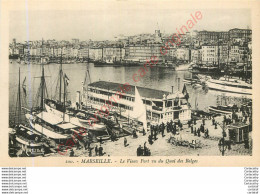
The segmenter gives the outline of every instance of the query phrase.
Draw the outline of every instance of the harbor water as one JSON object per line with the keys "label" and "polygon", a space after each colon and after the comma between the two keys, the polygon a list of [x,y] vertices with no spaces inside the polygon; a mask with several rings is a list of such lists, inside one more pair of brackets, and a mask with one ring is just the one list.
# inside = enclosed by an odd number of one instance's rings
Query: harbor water
{"label": "harbor water", "polygon": [[[96,67],[93,63],[89,63],[88,65],[90,76],[90,82],[101,81],[108,81],[122,84],[127,83],[138,86],[171,92],[173,87],[173,91],[182,91],[184,85],[183,80],[184,77],[190,77],[191,73],[187,71],[175,71],[171,69],[158,67],[149,68],[145,75],[136,83],[133,79],[133,75],[138,74],[139,66],[129,67],[124,66],[120,67],[106,66],[100,67]],[[31,108],[35,102],[36,104],[36,97],[40,82],[41,70],[41,65],[37,64],[18,64],[15,60],[11,60],[9,66],[9,104],[10,120],[13,120],[16,107],[17,98],[18,76],[19,66],[21,70],[21,78],[22,102],[22,106]],[[82,91],[82,83],[85,77],[87,64],[85,63],[76,63],[72,64],[63,64],[63,70],[69,78],[68,93],[68,99],[75,103],[76,93],[78,91]],[[200,87],[196,88],[188,85],[187,88],[189,95],[189,101],[192,109],[198,109],[206,111],[208,106],[212,105],[216,105],[218,95],[224,95],[219,92],[209,90],[205,90]],[[45,65],[44,64],[47,89],[49,99],[54,97],[59,93],[56,90],[58,75],[60,64],[49,64]]]}

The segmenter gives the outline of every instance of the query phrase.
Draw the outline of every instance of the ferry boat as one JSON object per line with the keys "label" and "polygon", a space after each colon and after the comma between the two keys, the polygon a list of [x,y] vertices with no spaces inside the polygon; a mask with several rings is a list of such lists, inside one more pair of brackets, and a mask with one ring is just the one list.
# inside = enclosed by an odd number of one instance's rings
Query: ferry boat
{"label": "ferry boat", "polygon": [[244,82],[240,80],[228,78],[221,77],[223,78],[218,79],[214,79],[210,78],[206,81],[206,83],[209,89],[216,90],[224,92],[235,93],[243,95],[252,95],[252,85],[248,83]]}
{"label": "ferry boat", "polygon": [[[144,106],[147,114],[147,120],[151,122],[154,121],[160,123],[164,122],[164,123],[168,122],[172,120],[179,120],[182,122],[186,122],[191,119],[191,111],[188,105],[187,100],[182,92],[170,93],[170,92],[152,89],[141,87],[136,87],[139,92]],[[119,87],[123,88],[123,84],[103,81],[99,81],[88,84],[88,104],[89,104],[96,109],[100,110],[101,107],[107,103],[108,99],[112,96],[117,96],[119,91],[121,91]],[[118,112],[118,114],[127,118],[130,118],[135,115],[134,111],[136,94],[135,86],[129,85],[130,89],[122,94],[121,98],[116,102],[112,102],[112,111]]]}

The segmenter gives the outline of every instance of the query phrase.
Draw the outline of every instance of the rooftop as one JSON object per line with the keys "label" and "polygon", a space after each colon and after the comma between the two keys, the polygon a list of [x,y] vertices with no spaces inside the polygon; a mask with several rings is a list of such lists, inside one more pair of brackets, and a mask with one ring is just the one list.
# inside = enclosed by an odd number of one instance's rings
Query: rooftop
{"label": "rooftop", "polygon": [[[164,94],[167,95],[171,94],[171,93],[166,91],[158,90],[147,88],[137,86],[137,88],[141,97],[145,98],[149,98],[162,99]],[[121,90],[120,89],[119,87],[123,88],[123,84],[119,83],[110,82],[102,81],[97,81],[99,82],[94,82],[88,85],[94,87],[116,92]],[[130,84],[131,89],[127,91],[126,90],[126,94],[133,95],[134,97],[135,93],[135,86],[131,85]]]}

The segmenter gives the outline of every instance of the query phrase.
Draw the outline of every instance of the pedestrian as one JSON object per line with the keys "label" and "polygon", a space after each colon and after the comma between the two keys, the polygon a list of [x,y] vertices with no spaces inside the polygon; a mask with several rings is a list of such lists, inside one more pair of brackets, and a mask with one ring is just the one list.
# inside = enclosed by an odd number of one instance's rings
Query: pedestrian
{"label": "pedestrian", "polygon": [[215,121],[215,129],[217,129],[217,123]]}
{"label": "pedestrian", "polygon": [[164,137],[164,128],[162,128],[162,137]]}
{"label": "pedestrian", "polygon": [[151,146],[153,143],[153,138],[150,134],[148,137],[148,141]]}
{"label": "pedestrian", "polygon": [[197,136],[197,132],[195,127],[194,130],[194,136]]}
{"label": "pedestrian", "polygon": [[167,121],[166,127],[167,131],[168,134],[170,131],[170,123]]}
{"label": "pedestrian", "polygon": [[137,156],[142,156],[143,155],[143,151],[141,145],[139,145],[139,147],[137,149]]}
{"label": "pedestrian", "polygon": [[157,140],[157,131],[155,131],[154,134],[154,140]]}
{"label": "pedestrian", "polygon": [[99,141],[100,139],[100,144],[104,143],[103,142],[102,137],[101,135],[100,137]]}
{"label": "pedestrian", "polygon": [[197,130],[197,134],[199,138],[200,136],[200,130]]}
{"label": "pedestrian", "polygon": [[96,145],[95,150],[95,155],[98,156],[98,145]]}
{"label": "pedestrian", "polygon": [[151,130],[151,136],[153,137],[154,130],[154,126],[152,124],[150,128]]}
{"label": "pedestrian", "polygon": [[212,121],[212,125],[215,125],[215,118],[213,117]]}
{"label": "pedestrian", "polygon": [[207,139],[209,137],[208,132],[208,127],[205,131],[205,134],[204,134]]}
{"label": "pedestrian", "polygon": [[173,130],[173,135],[176,135],[177,129],[176,125],[174,123]]}
{"label": "pedestrian", "polygon": [[124,139],[124,145],[126,148],[129,144],[127,142],[126,136]]}
{"label": "pedestrian", "polygon": [[74,150],[72,149],[71,148],[69,156],[72,157],[74,157]]}
{"label": "pedestrian", "polygon": [[193,133],[193,123],[191,126],[191,133]]}
{"label": "pedestrian", "polygon": [[100,143],[100,146],[98,150],[99,156],[103,156],[104,155],[103,150],[103,148]]}
{"label": "pedestrian", "polygon": [[90,147],[89,150],[89,157],[92,157],[92,150],[95,149]]}
{"label": "pedestrian", "polygon": [[80,147],[79,140],[76,140],[76,150],[79,150]]}
{"label": "pedestrian", "polygon": [[191,127],[191,120],[188,120],[188,127]]}
{"label": "pedestrian", "polygon": [[134,129],[133,132],[133,138],[137,138],[138,137],[136,131],[136,129]]}
{"label": "pedestrian", "polygon": [[143,136],[147,135],[146,134],[146,132],[143,126]]}
{"label": "pedestrian", "polygon": [[202,121],[204,127],[205,125],[205,119],[203,117]]}

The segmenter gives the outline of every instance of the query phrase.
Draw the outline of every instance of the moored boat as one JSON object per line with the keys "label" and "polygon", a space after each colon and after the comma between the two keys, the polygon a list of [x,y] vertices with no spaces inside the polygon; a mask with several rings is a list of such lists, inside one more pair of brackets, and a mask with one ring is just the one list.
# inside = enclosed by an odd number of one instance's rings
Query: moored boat
{"label": "moored boat", "polygon": [[238,108],[236,105],[230,105],[228,106],[210,106],[208,107],[209,111],[213,113],[224,114],[231,114],[235,111],[236,112]]}
{"label": "moored boat", "polygon": [[45,152],[44,143],[43,143],[41,134],[31,130],[31,129],[26,127],[22,125],[18,125],[20,126],[15,127],[15,143],[16,143],[18,147],[20,147],[22,151],[26,154],[26,156],[32,157],[37,156],[43,156]]}
{"label": "moored boat", "polygon": [[252,95],[252,88],[251,84],[244,83],[242,82],[238,82],[237,80],[233,79],[228,80],[218,79],[220,80],[214,79],[208,79],[206,82],[208,88],[210,89],[224,92],[235,93],[243,95]]}

